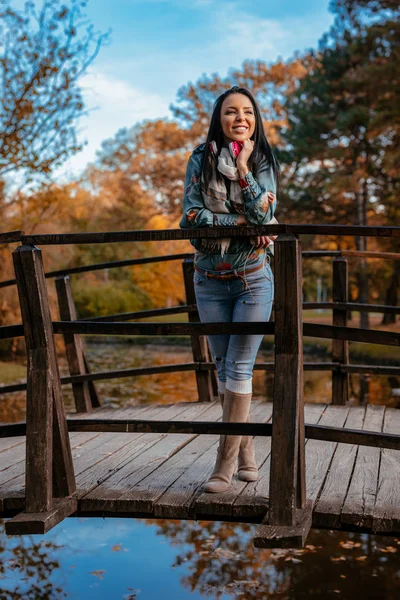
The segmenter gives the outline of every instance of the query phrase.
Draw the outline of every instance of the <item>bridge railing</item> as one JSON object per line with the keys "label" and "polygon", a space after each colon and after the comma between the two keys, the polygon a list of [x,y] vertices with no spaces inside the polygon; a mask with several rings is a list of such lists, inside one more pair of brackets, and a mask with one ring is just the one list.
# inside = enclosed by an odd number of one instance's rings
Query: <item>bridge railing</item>
{"label": "bridge railing", "polygon": [[[0,426],[0,436],[26,435],[26,510],[6,524],[7,533],[43,533],[77,509],[75,480],[68,431],[123,431],[168,432],[272,436],[269,508],[267,520],[256,537],[256,542],[263,545],[281,540],[302,543],[311,526],[312,506],[306,499],[305,474],[305,435],[318,439],[388,448],[400,449],[400,435],[305,425],[303,389],[303,335],[343,341],[355,341],[400,346],[400,333],[350,328],[343,324],[331,325],[302,323],[302,254],[298,234],[357,235],[400,237],[400,228],[290,225],[256,227],[206,229],[191,231],[176,230],[20,236],[21,246],[14,251],[13,256],[28,359],[26,426],[22,424]],[[65,320],[52,322],[47,293],[41,250],[34,244],[102,243],[175,239],[252,236],[279,234],[275,249],[275,323],[144,323]],[[94,419],[66,420],[53,333],[68,335],[86,334],[151,335],[182,335],[201,336],[222,333],[275,334],[275,343],[273,425],[248,423],[208,423]],[[9,326],[4,333],[10,335],[19,326]],[[348,302],[341,302],[342,313],[349,309]]]}
{"label": "bridge railing", "polygon": [[[80,334],[64,333],[66,351],[70,375],[61,377],[61,385],[71,384],[77,412],[88,412],[102,403],[94,383],[101,380],[167,373],[191,371],[195,372],[199,400],[204,401],[211,401],[216,394],[215,366],[211,359],[205,336],[191,336],[193,362],[131,369],[119,369],[92,373],[80,339]],[[193,284],[193,253],[182,253],[171,255],[112,261],[52,271],[45,273],[45,279],[55,279],[60,316],[64,320],[77,320],[76,311],[69,276],[94,271],[170,261],[183,260],[183,274],[186,296],[186,305],[79,319],[81,321],[102,322],[118,322],[187,313],[189,322],[199,322]],[[303,309],[332,309],[332,325],[346,326],[348,311],[400,314],[400,307],[371,304],[348,303],[348,271],[347,258],[376,258],[394,260],[400,260],[400,254],[387,252],[329,251],[302,251],[302,259],[333,257],[332,290],[333,302],[303,302]],[[349,396],[349,374],[353,373],[392,376],[400,375],[400,366],[349,364],[348,340],[332,340],[332,362],[306,362],[302,365],[306,371],[324,371],[328,370],[332,372],[332,404],[343,405],[347,403]],[[0,338],[23,336],[23,326],[0,327]],[[26,390],[27,384],[19,382],[14,384],[0,385],[0,394]],[[254,369],[269,372],[274,372],[274,362],[257,362]],[[6,239],[15,241],[21,238],[23,232],[11,232]],[[0,288],[8,287],[16,284],[16,278],[0,282]]]}

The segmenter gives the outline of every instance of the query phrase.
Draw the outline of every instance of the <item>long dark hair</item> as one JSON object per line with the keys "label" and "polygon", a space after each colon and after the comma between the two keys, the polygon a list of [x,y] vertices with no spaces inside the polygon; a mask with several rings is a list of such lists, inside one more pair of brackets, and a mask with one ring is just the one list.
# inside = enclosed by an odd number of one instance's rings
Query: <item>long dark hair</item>
{"label": "long dark hair", "polygon": [[[239,93],[244,95],[250,99],[253,107],[255,118],[255,130],[251,138],[254,142],[254,149],[249,160],[249,168],[252,173],[256,174],[262,160],[266,159],[273,171],[276,183],[278,188],[279,181],[280,169],[279,164],[269,144],[265,134],[261,115],[260,111],[253,96],[247,89],[236,86],[234,86],[219,96],[215,102],[208,132],[202,164],[202,175],[201,179],[203,188],[206,192],[212,177],[212,163],[215,159],[210,150],[210,142],[215,140],[219,154],[225,142],[221,124],[221,108],[222,104],[227,97],[232,94]],[[221,182],[224,178],[217,169],[217,176]]]}

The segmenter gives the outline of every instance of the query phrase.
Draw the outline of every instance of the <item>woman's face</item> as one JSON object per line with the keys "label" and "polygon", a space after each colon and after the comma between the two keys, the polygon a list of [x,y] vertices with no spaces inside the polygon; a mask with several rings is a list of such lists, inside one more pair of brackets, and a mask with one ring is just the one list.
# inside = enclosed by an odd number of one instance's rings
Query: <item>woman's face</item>
{"label": "woman's face", "polygon": [[255,130],[255,118],[253,106],[251,100],[243,94],[239,93],[232,93],[223,102],[221,108],[221,113],[220,117],[223,134],[228,141],[244,141],[251,138]]}

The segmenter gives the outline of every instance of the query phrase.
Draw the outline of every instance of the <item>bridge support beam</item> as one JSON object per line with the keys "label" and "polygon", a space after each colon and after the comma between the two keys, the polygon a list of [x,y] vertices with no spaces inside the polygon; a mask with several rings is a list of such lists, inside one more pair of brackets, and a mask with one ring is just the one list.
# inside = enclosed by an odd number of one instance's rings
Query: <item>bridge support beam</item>
{"label": "bridge support beam", "polygon": [[[70,375],[82,375],[90,373],[89,365],[84,352],[81,336],[77,334],[64,333],[64,340]],[[73,299],[70,278],[67,276],[56,277],[55,283],[57,294],[60,317],[61,321],[72,321],[77,320],[77,316],[75,304]],[[95,408],[100,407],[100,402],[95,385],[93,381],[86,382],[72,383],[76,412],[90,412]]]}
{"label": "bridge support beam", "polygon": [[294,235],[283,235],[278,237],[275,253],[275,370],[273,404],[270,482],[270,501],[269,514],[255,535],[255,545],[266,546],[274,546],[303,543],[311,526],[312,512],[310,504],[306,503],[304,415],[303,375],[302,304],[302,277],[301,246],[299,241]]}
{"label": "bridge support beam", "polygon": [[39,530],[47,531],[52,526],[76,510],[76,503],[73,497],[75,490],[75,481],[71,451],[56,354],[53,331],[43,267],[41,250],[33,246],[21,246],[14,251],[13,256],[28,357],[26,425],[26,459],[25,512],[18,515],[6,523],[6,534],[14,534],[35,533]]}

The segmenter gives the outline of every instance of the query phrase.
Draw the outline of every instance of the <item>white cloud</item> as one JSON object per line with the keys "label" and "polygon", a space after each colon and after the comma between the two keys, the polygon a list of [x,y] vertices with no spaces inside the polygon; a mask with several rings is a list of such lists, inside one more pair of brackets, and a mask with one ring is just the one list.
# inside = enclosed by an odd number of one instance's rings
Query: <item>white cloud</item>
{"label": "white cloud", "polygon": [[84,168],[88,162],[92,161],[95,157],[96,150],[100,149],[101,141],[113,136],[122,127],[128,127],[145,119],[150,119],[167,116],[169,101],[157,94],[142,91],[134,86],[127,80],[116,79],[103,72],[93,69],[83,77],[81,81],[86,107],[92,109],[88,117],[82,117],[78,128],[80,141],[86,139],[88,143],[81,152],[69,160],[62,168],[57,175],[67,176]]}

